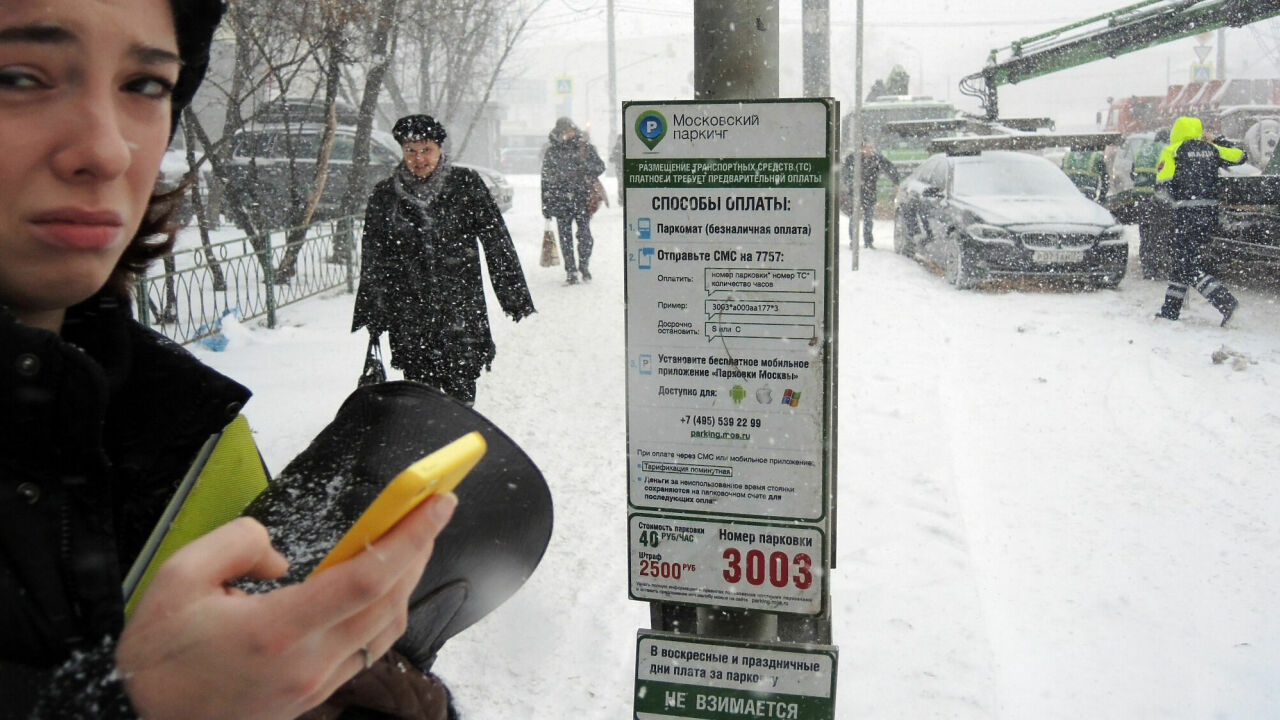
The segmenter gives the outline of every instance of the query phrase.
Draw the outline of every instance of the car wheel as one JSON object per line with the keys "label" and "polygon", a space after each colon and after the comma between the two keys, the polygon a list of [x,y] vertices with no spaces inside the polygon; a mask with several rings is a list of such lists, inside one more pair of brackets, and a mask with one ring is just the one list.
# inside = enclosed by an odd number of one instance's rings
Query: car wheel
{"label": "car wheel", "polygon": [[974,276],[973,260],[969,254],[965,252],[962,241],[956,233],[951,233],[948,238],[944,271],[945,276],[949,283],[961,290],[974,288],[976,284],[976,280]]}
{"label": "car wheel", "polygon": [[911,233],[912,227],[904,211],[900,209],[895,213],[894,226],[894,249],[896,253],[910,257],[914,256],[915,252],[911,239]]}

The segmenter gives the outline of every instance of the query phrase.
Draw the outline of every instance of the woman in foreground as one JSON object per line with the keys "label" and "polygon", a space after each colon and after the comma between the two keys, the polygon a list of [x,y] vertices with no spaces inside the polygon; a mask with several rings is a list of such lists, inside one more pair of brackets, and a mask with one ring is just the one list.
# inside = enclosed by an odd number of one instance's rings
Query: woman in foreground
{"label": "woman in foreground", "polygon": [[186,546],[162,566],[126,625],[123,614],[122,576],[150,532],[176,484],[203,443],[235,417],[250,393],[131,319],[127,291],[133,277],[173,242],[162,233],[165,204],[152,197],[154,179],[176,119],[203,77],[211,36],[222,11],[221,0],[0,0],[0,717],[293,718],[315,706],[389,649],[405,628],[407,601],[457,500],[448,494],[423,504],[367,552],[294,586],[249,596],[226,586],[232,578],[281,576],[286,565],[255,520],[237,519]]}

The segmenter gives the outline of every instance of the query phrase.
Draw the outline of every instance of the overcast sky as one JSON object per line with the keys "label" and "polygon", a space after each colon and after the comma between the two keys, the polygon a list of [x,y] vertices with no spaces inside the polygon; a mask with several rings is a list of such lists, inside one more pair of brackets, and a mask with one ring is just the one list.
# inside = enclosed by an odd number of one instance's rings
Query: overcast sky
{"label": "overcast sky", "polygon": [[[866,28],[866,83],[887,73],[894,63],[901,64],[913,75],[911,92],[949,99],[964,109],[977,112],[977,103],[958,94],[957,85],[962,76],[980,70],[990,50],[1019,39],[1133,4],[1119,0],[1077,0],[1071,3],[1030,3],[1020,0],[865,0],[864,9]],[[1196,57],[1193,38],[1104,61],[1001,89],[1002,115],[1050,115],[1067,126],[1093,122],[1094,113],[1105,108],[1107,96],[1162,95],[1167,84],[1184,82]],[[550,0],[532,20],[526,42],[536,45],[564,45],[575,40],[590,41],[605,38],[605,0]],[[619,43],[642,42],[645,37],[692,34],[693,0],[616,0],[616,32]],[[1280,44],[1280,21],[1270,20],[1248,28],[1227,30],[1227,72],[1229,77],[1280,77],[1265,47]],[[831,0],[832,94],[846,102],[852,102],[856,4],[851,0]],[[801,0],[781,1],[783,64],[800,61],[785,55],[789,35],[799,40]],[[799,88],[782,87],[783,95],[799,94]]]}

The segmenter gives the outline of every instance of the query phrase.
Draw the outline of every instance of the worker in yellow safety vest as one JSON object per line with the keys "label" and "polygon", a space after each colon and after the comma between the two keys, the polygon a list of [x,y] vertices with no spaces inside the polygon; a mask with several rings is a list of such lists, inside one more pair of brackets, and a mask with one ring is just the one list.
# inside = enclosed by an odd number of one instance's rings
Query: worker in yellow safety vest
{"label": "worker in yellow safety vest", "polygon": [[1062,169],[1085,196],[1096,202],[1104,202],[1108,192],[1108,178],[1104,154],[1100,151],[1085,151],[1071,150],[1063,158]]}
{"label": "worker in yellow safety vest", "polygon": [[1177,321],[1190,287],[1194,286],[1222,315],[1222,325],[1226,325],[1239,304],[1226,286],[1201,268],[1201,253],[1217,224],[1221,187],[1220,168],[1245,163],[1246,153],[1221,139],[1211,142],[1204,139],[1202,122],[1198,118],[1184,116],[1177,119],[1172,127],[1169,145],[1162,151],[1157,169],[1157,194],[1168,207],[1172,217],[1172,268],[1163,306],[1156,317]]}
{"label": "worker in yellow safety vest", "polygon": [[1170,132],[1168,128],[1162,128],[1155,132],[1154,140],[1145,144],[1135,153],[1133,167],[1131,173],[1134,185],[1134,191],[1139,194],[1150,195],[1154,193],[1160,157],[1165,147],[1169,144]]}

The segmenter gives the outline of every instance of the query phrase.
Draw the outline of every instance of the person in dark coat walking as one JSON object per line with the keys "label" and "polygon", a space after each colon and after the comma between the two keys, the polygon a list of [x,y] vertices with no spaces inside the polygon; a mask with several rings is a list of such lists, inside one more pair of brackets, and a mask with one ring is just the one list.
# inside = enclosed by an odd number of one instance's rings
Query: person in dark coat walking
{"label": "person in dark coat walking", "polygon": [[[896,186],[900,181],[900,176],[895,166],[868,142],[863,144],[861,151],[862,163],[862,174],[858,197],[862,213],[862,236],[864,245],[867,249],[873,247],[873,234],[874,209],[877,201],[878,181],[881,174],[887,175]],[[844,197],[847,206],[852,210],[855,163],[855,155],[851,152],[843,161],[841,178]],[[849,229],[851,243],[856,241],[856,228],[851,221]]]}
{"label": "person in dark coat walking", "polygon": [[[589,223],[588,197],[595,179],[604,172],[605,166],[594,147],[585,139],[570,118],[560,117],[549,135],[549,143],[544,153],[541,174],[542,213],[544,218],[555,218],[566,271],[568,284],[577,284],[579,272],[584,281],[591,281],[589,265],[593,244]],[[578,255],[575,263],[573,227],[576,222]]]}
{"label": "person in dark coat walking", "polygon": [[429,115],[412,115],[399,119],[392,130],[405,156],[390,177],[376,184],[366,208],[363,239],[361,278],[355,305],[352,332],[364,327],[374,336],[389,332],[392,367],[402,369],[406,379],[437,387],[463,403],[474,403],[477,377],[492,361],[497,353],[491,335],[480,264],[482,246],[494,292],[505,313],[517,322],[535,311],[519,260],[503,218],[482,180],[473,169],[454,166],[441,148],[447,130]]}
{"label": "person in dark coat walking", "polygon": [[1181,117],[1175,121],[1170,134],[1170,144],[1162,151],[1157,171],[1157,194],[1172,214],[1172,267],[1163,305],[1156,318],[1177,320],[1190,288],[1194,286],[1222,315],[1221,325],[1226,326],[1239,303],[1225,285],[1201,268],[1200,255],[1218,221],[1221,186],[1219,169],[1244,163],[1247,158],[1243,150],[1224,144],[1218,144],[1202,139],[1203,127],[1199,118]]}
{"label": "person in dark coat walking", "polygon": [[[250,393],[164,337],[132,320],[129,292],[148,263],[172,248],[173,197],[153,194],[160,161],[181,111],[188,105],[207,68],[211,39],[224,9],[222,0],[39,1],[3,4],[4,82],[0,82],[0,718],[195,719],[296,716],[319,704],[389,650],[408,620],[408,601],[457,499],[447,495],[427,501],[365,554],[279,592],[250,596],[228,587],[236,577],[279,577],[287,564],[259,522],[236,518],[188,544],[165,561],[125,620],[124,578],[199,450],[236,417]],[[439,694],[432,720],[441,720],[448,708],[442,685]],[[250,466],[261,461],[250,440],[242,454]]]}

